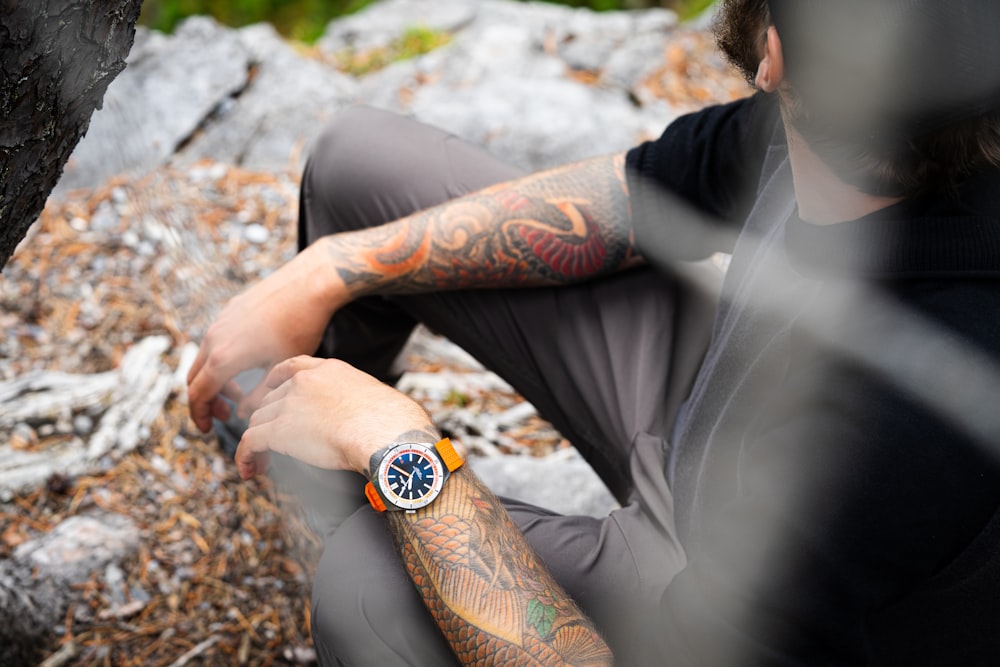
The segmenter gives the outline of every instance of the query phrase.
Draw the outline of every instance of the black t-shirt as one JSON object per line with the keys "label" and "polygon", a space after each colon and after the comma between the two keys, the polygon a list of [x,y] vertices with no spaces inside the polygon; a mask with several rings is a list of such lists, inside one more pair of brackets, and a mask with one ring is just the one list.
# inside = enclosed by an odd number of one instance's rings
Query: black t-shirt
{"label": "black t-shirt", "polygon": [[[784,138],[773,100],[760,96],[679,118],[659,139],[631,150],[627,160],[639,249],[651,259],[698,257],[718,249],[733,251],[709,352],[669,441],[667,474],[674,494],[678,532],[690,561],[663,595],[661,618],[651,619],[650,636],[665,665],[1000,664],[1000,421],[993,406],[1000,393],[1000,170],[988,170],[965,184],[959,194],[907,201],[852,222],[821,226],[798,219]],[[658,187],[679,196],[690,210],[659,194]],[[686,219],[673,245],[673,217]]]}

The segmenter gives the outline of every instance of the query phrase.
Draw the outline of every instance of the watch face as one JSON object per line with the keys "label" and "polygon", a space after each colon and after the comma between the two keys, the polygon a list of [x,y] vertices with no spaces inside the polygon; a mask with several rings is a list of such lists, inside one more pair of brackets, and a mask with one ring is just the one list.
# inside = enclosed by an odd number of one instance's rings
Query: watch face
{"label": "watch face", "polygon": [[439,458],[431,451],[430,447],[419,444],[402,444],[394,447],[384,456],[379,466],[377,477],[379,486],[387,501],[403,509],[417,509],[428,505],[439,493],[443,484],[445,472]]}

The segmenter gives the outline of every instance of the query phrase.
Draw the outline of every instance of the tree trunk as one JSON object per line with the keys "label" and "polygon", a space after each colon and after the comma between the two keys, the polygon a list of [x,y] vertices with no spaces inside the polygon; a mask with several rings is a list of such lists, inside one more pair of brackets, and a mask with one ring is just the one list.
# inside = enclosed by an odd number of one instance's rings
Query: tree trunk
{"label": "tree trunk", "polygon": [[0,269],[4,266],[41,212],[73,149],[87,130],[93,110],[99,108],[109,83],[125,68],[125,59],[133,42],[142,0],[0,0],[0,177]]}

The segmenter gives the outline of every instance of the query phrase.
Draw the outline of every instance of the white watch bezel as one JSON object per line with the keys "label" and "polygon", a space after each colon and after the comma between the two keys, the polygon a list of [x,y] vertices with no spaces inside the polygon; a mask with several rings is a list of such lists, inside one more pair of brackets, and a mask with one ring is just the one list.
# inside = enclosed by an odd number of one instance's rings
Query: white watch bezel
{"label": "white watch bezel", "polygon": [[[449,472],[432,444],[420,443],[401,443],[390,446],[383,454],[373,477],[374,484],[383,498],[388,509],[396,508],[411,511],[425,507],[435,500],[440,493]],[[417,452],[429,461],[433,469],[434,477],[429,490],[422,497],[411,500],[404,498],[396,494],[392,489],[389,477],[392,462],[399,456],[409,451]]]}

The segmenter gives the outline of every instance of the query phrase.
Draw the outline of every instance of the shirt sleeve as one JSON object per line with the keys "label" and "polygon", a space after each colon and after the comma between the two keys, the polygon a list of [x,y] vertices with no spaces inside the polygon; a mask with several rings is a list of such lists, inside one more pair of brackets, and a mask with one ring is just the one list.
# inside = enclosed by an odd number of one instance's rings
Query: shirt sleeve
{"label": "shirt sleeve", "polygon": [[[627,174],[634,226],[641,250],[644,238],[662,245],[665,237],[670,247],[667,254],[679,259],[698,259],[717,251],[729,251],[753,203],[768,147],[774,141],[785,141],[774,96],[759,94],[725,105],[714,106],[680,117],[670,124],[658,139],[646,142],[629,151],[626,158]],[[663,226],[669,226],[669,233],[664,237]]]}
{"label": "shirt sleeve", "polygon": [[994,460],[960,430],[868,369],[802,344],[773,398],[762,401],[756,421],[732,451],[736,476],[731,500],[706,521],[700,541],[689,553],[689,565],[671,581],[662,599],[658,638],[665,665],[824,665],[869,664],[871,620],[953,562],[984,528],[1000,502],[1000,477]]}

